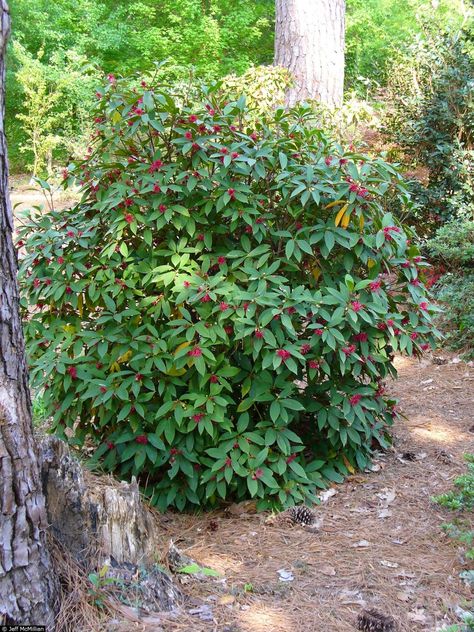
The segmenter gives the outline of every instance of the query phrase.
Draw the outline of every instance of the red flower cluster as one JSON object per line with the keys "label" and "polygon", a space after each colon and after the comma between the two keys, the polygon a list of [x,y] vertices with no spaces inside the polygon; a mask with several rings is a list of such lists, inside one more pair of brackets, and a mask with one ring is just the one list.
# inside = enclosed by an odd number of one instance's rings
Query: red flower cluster
{"label": "red flower cluster", "polygon": [[145,445],[148,443],[148,439],[146,435],[140,435],[136,437],[135,441],[139,444]]}
{"label": "red flower cluster", "polygon": [[356,312],[357,312],[363,309],[364,307],[364,305],[358,301],[353,301],[351,304],[352,309]]}
{"label": "red flower cluster", "polygon": [[192,416],[192,419],[197,423],[199,423],[204,416],[205,416],[204,413],[197,413]]}
{"label": "red flower cluster", "polygon": [[309,344],[304,344],[300,347],[300,351],[302,355],[307,355],[311,350],[311,345]]}
{"label": "red flower cluster", "polygon": [[355,352],[356,348],[356,346],[352,344],[350,345],[342,348],[343,353],[347,356],[348,355],[350,355]]}
{"label": "red flower cluster", "polygon": [[202,351],[200,347],[194,347],[194,348],[189,351],[188,351],[187,355],[193,357],[198,357],[202,356]]}
{"label": "red flower cluster", "polygon": [[308,365],[310,369],[318,369],[319,367],[319,363],[317,361],[313,360],[312,360],[308,362]]}
{"label": "red flower cluster", "polygon": [[76,379],[77,377],[77,370],[75,366],[69,366],[67,369],[68,374],[73,378],[71,379]]}
{"label": "red flower cluster", "polygon": [[153,161],[148,170],[150,174],[151,173],[154,173],[155,171],[159,171],[162,166],[163,166],[163,162],[162,161],[158,159],[159,160]]}
{"label": "red flower cluster", "polygon": [[282,349],[280,349],[276,351],[276,355],[281,358],[282,358],[283,361],[285,361],[291,357],[291,353],[289,351]]}
{"label": "red flower cluster", "polygon": [[349,402],[352,405],[350,406],[354,406],[359,403],[359,402],[362,398],[363,397],[359,394],[356,394],[350,397]]}
{"label": "red flower cluster", "polygon": [[368,339],[368,334],[364,332],[362,332],[353,336],[353,340],[359,342],[366,342]]}

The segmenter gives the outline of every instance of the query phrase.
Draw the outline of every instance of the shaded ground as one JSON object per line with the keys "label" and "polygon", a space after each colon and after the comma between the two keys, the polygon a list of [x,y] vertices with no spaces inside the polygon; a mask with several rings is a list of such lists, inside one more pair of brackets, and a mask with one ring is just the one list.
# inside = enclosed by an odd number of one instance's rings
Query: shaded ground
{"label": "shaded ground", "polygon": [[[316,510],[322,521],[319,533],[309,533],[299,528],[290,529],[265,525],[264,517],[253,512],[252,507],[232,508],[238,515],[224,511],[197,517],[169,514],[162,518],[166,535],[175,540],[180,548],[203,564],[223,572],[223,579],[190,580],[183,589],[208,604],[203,616],[211,612],[213,620],[205,623],[196,615],[162,623],[164,630],[238,632],[347,632],[355,630],[356,616],[363,606],[374,607],[395,617],[402,632],[433,631],[457,620],[452,610],[470,596],[468,588],[457,577],[463,567],[459,548],[441,530],[440,525],[451,518],[449,512],[431,503],[431,497],[450,489],[453,480],[464,468],[462,454],[474,451],[473,414],[474,369],[450,356],[447,364],[439,366],[428,360],[397,359],[400,379],[391,386],[408,420],[396,423],[393,450],[377,459],[374,472],[354,476],[346,483],[336,487],[337,493]],[[277,572],[280,568],[292,571],[295,580],[282,583]]]}
{"label": "shaded ground", "polygon": [[[36,183],[30,182],[29,176],[23,175],[16,175],[9,178],[10,197],[15,216],[17,216],[19,211],[36,206],[48,206],[48,201],[43,192]],[[65,207],[75,199],[70,190],[66,192],[59,188],[54,191],[53,198],[55,208],[60,209]]]}

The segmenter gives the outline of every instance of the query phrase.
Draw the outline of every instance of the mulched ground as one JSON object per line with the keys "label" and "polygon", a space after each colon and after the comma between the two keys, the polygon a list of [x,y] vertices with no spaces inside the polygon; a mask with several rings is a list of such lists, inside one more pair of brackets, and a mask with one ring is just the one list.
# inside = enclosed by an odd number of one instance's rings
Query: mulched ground
{"label": "mulched ground", "polygon": [[[197,517],[168,514],[161,518],[164,532],[188,555],[223,574],[220,579],[188,580],[182,589],[198,601],[197,613],[162,619],[161,626],[165,631],[222,632],[348,632],[356,630],[357,615],[363,607],[374,608],[395,618],[401,632],[434,631],[457,620],[454,609],[473,596],[458,576],[463,567],[461,548],[444,534],[440,525],[452,518],[450,512],[432,503],[431,497],[450,489],[454,478],[464,471],[463,454],[474,449],[474,368],[445,354],[446,364],[436,365],[430,360],[397,359],[400,378],[389,387],[399,400],[406,419],[395,425],[393,449],[376,460],[375,471],[354,476],[345,483],[334,488],[336,493],[315,510],[322,525],[318,532],[270,526],[264,523],[265,517],[254,512],[251,504]],[[277,570],[292,571],[293,581],[281,582]]]}

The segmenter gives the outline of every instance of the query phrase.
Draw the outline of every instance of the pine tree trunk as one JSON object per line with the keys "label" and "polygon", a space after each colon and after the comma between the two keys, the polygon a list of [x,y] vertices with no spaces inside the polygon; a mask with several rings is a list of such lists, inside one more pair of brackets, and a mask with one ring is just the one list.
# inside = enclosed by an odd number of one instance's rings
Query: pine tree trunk
{"label": "pine tree trunk", "polygon": [[287,68],[294,75],[295,85],[287,92],[287,106],[293,106],[296,102],[310,99],[315,99],[331,107],[342,106],[344,75],[345,9],[345,0],[276,0],[275,64]]}
{"label": "pine tree trunk", "polygon": [[27,370],[19,311],[19,298],[17,280],[17,259],[12,240],[13,221],[8,192],[8,164],[4,126],[5,98],[5,53],[10,23],[8,6],[4,0],[0,0],[0,506],[0,622],[43,625],[50,629],[54,629],[54,611],[57,591],[49,554],[45,544],[46,512],[37,453],[32,431],[31,412]]}

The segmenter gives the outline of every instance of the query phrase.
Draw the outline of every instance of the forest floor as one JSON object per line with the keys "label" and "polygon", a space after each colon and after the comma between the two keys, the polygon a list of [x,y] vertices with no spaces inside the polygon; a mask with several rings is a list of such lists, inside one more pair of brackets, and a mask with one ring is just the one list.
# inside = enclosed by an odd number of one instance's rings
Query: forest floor
{"label": "forest floor", "polygon": [[[473,596],[458,576],[464,564],[460,547],[443,533],[441,525],[453,519],[452,514],[432,502],[432,497],[450,489],[455,478],[465,471],[463,454],[474,451],[474,367],[461,361],[452,354],[443,353],[447,363],[437,365],[430,356],[421,361],[398,357],[396,363],[400,378],[390,384],[390,392],[399,399],[403,415],[393,427],[393,448],[378,455],[370,472],[355,474],[343,484],[332,487],[333,495],[315,509],[321,527],[314,533],[304,529],[272,526],[265,523],[266,516],[255,512],[252,503],[232,506],[224,510],[198,516],[166,514],[159,517],[165,543],[172,539],[181,550],[201,564],[219,571],[221,576],[200,581],[183,575],[183,592],[190,596],[189,603],[175,615],[160,615],[158,625],[143,628],[131,622],[109,628],[123,632],[139,629],[172,632],[354,632],[358,615],[363,608],[374,608],[395,618],[400,632],[433,632],[458,620],[454,610]],[[11,181],[12,204],[20,203],[16,210],[45,202],[43,195],[32,189],[25,177],[13,177]],[[71,202],[63,195],[55,195],[55,206],[60,209]],[[281,581],[278,570],[290,572],[291,581]]]}
{"label": "forest floor", "polygon": [[[392,449],[376,458],[372,471],[352,476],[344,484],[333,487],[335,494],[315,509],[321,524],[318,532],[308,532],[303,528],[276,527],[265,524],[265,516],[255,513],[250,504],[199,516],[167,514],[161,518],[164,534],[174,541],[180,549],[203,565],[221,572],[221,578],[189,579],[182,589],[203,604],[196,614],[163,619],[163,629],[172,632],[353,632],[356,628],[357,614],[364,608],[373,608],[396,619],[400,632],[433,632],[458,620],[454,611],[473,595],[459,578],[463,565],[461,550],[442,530],[441,524],[452,520],[452,514],[432,502],[432,497],[451,489],[454,479],[466,469],[462,454],[474,451],[474,368],[450,354],[443,354],[446,364],[438,365],[428,358],[420,361],[400,357],[396,359],[400,379],[390,385],[390,390],[399,400],[405,419],[400,418],[394,428]],[[282,569],[292,572],[293,580],[282,582],[277,572]]]}

